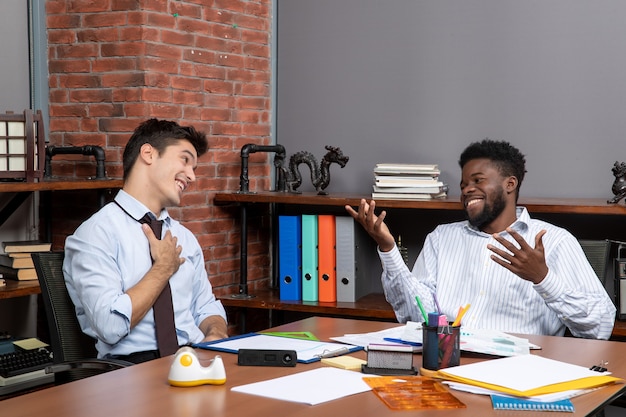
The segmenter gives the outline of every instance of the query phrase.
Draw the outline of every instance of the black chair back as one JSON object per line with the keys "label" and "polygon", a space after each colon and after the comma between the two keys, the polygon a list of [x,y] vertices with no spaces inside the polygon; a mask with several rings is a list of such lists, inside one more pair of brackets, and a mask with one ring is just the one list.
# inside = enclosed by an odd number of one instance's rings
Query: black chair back
{"label": "black chair back", "polygon": [[43,303],[47,320],[51,347],[54,357],[53,363],[58,367],[52,367],[51,371],[55,373],[55,382],[60,383],[68,382],[97,374],[109,370],[121,367],[112,365],[104,361],[96,360],[97,354],[94,339],[83,333],[76,316],[75,307],[68,293],[62,269],[64,256],[64,252],[41,252],[31,254],[41,288]]}

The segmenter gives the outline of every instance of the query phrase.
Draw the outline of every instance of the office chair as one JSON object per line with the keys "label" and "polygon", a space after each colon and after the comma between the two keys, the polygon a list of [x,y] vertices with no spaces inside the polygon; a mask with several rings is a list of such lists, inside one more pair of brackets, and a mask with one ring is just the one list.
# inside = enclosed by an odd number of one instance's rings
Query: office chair
{"label": "office chair", "polygon": [[588,260],[601,282],[604,284],[607,276],[607,270],[610,266],[610,255],[609,251],[610,247],[610,241],[606,240],[578,240]]}
{"label": "office chair", "polygon": [[112,370],[132,365],[132,363],[124,361],[107,359],[96,359],[97,355],[94,339],[83,333],[76,316],[74,304],[68,294],[64,279],[62,268],[64,256],[64,252],[41,252],[31,254],[40,285],[50,336],[50,342],[53,355],[53,365],[46,368],[46,373],[54,373],[56,384],[68,382]]}

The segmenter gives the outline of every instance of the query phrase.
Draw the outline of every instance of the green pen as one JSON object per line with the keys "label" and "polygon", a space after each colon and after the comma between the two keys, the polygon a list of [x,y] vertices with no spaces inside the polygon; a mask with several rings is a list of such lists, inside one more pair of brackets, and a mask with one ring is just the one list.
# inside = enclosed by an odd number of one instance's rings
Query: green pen
{"label": "green pen", "polygon": [[415,299],[423,317],[426,324],[428,327],[428,318],[424,308],[418,296],[415,296]]}

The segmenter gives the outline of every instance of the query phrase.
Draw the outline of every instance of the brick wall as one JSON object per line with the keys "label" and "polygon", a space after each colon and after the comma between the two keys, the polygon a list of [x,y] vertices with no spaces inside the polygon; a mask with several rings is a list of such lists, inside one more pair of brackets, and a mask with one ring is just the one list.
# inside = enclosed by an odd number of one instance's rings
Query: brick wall
{"label": "brick wall", "polygon": [[[198,180],[185,194],[182,206],[170,211],[195,233],[204,249],[208,272],[216,293],[222,295],[237,292],[239,280],[239,221],[237,208],[213,206],[212,199],[216,191],[239,189],[240,149],[246,143],[269,144],[271,114],[270,83],[271,0],[48,0],[46,4],[49,49],[50,123],[50,144],[60,146],[96,145],[105,148],[107,176],[122,177],[121,155],[132,130],[146,118],[156,117],[193,125],[208,134],[210,151],[200,159],[197,171]],[[97,191],[52,193],[53,244],[56,250],[62,248],[65,237],[99,207]],[[269,266],[267,218],[263,216],[250,224],[249,277],[251,289],[268,285]],[[89,156],[55,156],[52,173],[56,176],[82,177],[94,175],[95,167]],[[256,153],[250,160],[251,188],[268,189],[270,185],[270,165],[266,155]]]}

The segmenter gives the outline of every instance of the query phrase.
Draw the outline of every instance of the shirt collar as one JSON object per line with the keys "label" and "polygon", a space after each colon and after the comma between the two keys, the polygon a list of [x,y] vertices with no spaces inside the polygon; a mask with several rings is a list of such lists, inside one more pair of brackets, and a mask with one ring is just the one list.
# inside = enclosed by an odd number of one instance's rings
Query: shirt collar
{"label": "shirt collar", "polygon": [[[129,194],[123,190],[119,190],[118,194],[116,195],[115,200],[128,214],[136,220],[139,221],[146,213],[150,211],[145,205]],[[157,220],[163,220],[169,225],[171,219],[167,210],[164,207],[158,215]]]}
{"label": "shirt collar", "polygon": [[[526,208],[521,206],[516,206],[516,214],[517,220],[509,226],[516,231],[522,233],[527,230],[528,230],[531,218]],[[466,219],[465,224],[465,229],[469,232],[483,236],[488,237],[492,235],[479,230],[473,226]]]}

